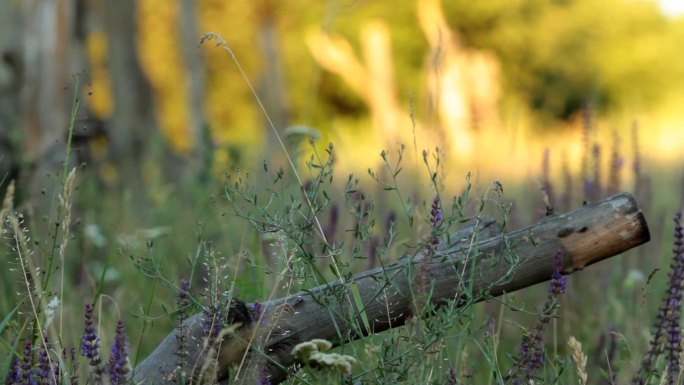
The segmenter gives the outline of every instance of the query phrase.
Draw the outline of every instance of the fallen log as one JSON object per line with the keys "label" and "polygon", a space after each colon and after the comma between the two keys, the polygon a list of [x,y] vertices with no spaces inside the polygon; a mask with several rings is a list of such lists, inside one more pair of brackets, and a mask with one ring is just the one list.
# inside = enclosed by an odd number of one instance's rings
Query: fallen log
{"label": "fallen log", "polygon": [[[149,356],[135,368],[133,375],[135,383],[169,384],[177,382],[179,373],[184,372],[193,383],[205,382],[207,367],[211,370],[211,381],[226,381],[231,365],[237,365],[237,383],[254,383],[258,379],[268,378],[272,384],[280,383],[290,375],[295,360],[291,353],[294,345],[314,339],[326,339],[336,346],[367,335],[403,325],[419,309],[435,309],[451,301],[479,300],[515,291],[550,279],[554,266],[554,256],[558,249],[563,251],[562,272],[568,274],[647,242],[650,238],[646,221],[634,198],[627,192],[582,207],[564,214],[553,214],[528,227],[510,232],[502,232],[492,220],[481,219],[458,234],[459,241],[449,247],[403,259],[389,266],[362,272],[348,279],[335,281],[292,295],[264,303],[247,305],[237,299],[232,301],[223,325],[231,325],[220,337],[219,345],[214,352],[207,346],[202,312],[190,318],[184,324],[187,358],[182,368],[177,365],[178,328],[171,332]],[[431,307],[417,306],[421,300],[414,295],[417,276],[429,285]],[[467,283],[472,297],[465,299]],[[204,360],[213,359],[210,367]]]}

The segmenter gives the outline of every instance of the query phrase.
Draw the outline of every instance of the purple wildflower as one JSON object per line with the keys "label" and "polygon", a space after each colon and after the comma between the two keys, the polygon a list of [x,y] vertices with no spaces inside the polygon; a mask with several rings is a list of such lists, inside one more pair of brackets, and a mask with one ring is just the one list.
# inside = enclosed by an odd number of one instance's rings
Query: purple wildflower
{"label": "purple wildflower", "polygon": [[559,248],[555,255],[554,269],[551,278],[551,282],[547,298],[537,324],[531,333],[524,335],[519,350],[519,355],[516,361],[513,375],[514,379],[513,383],[526,384],[530,379],[534,379],[537,372],[544,366],[544,352],[543,333],[545,328],[550,322],[558,306],[557,301],[557,297],[565,292],[566,288],[566,279],[561,273],[563,265],[563,252]]}
{"label": "purple wildflower", "polygon": [[457,383],[457,378],[455,369],[452,367],[450,367],[447,376],[447,380],[446,384],[449,385],[456,385]]}
{"label": "purple wildflower", "polygon": [[561,274],[562,270],[563,262],[563,253],[561,249],[558,249],[555,255],[554,271],[553,271],[551,283],[549,288],[550,292],[553,296],[557,296],[565,293],[567,281],[567,278]]}
{"label": "purple wildflower", "polygon": [[543,367],[544,361],[544,347],[542,335],[544,327],[547,323],[543,321],[544,315],[542,315],[540,321],[530,334],[526,334],[523,339],[519,348],[519,356],[516,365],[518,373],[517,374],[526,384],[529,379],[533,379],[538,371]]}
{"label": "purple wildflower", "polygon": [[32,368],[33,355],[32,352],[32,342],[29,338],[25,343],[24,350],[21,365],[21,384],[35,384],[35,381]]}
{"label": "purple wildflower", "polygon": [[428,296],[430,292],[431,278],[430,263],[440,242],[439,237],[440,231],[440,227],[443,221],[443,217],[439,195],[436,195],[432,202],[429,218],[429,222],[431,227],[430,235],[426,242],[424,254],[418,262],[416,274],[414,278],[414,285],[417,294],[423,294],[415,296],[414,310],[415,314],[421,314],[426,310],[425,307],[429,305]]}
{"label": "purple wildflower", "polygon": [[222,327],[222,321],[221,323],[222,316],[220,311],[217,306],[213,305],[209,305],[204,308],[202,312],[201,321],[201,325],[203,329],[205,335],[208,339],[208,346],[213,346],[220,331]]}
{"label": "purple wildflower", "polygon": [[432,202],[430,214],[430,221],[432,228],[436,228],[440,226],[443,220],[443,215],[440,200],[438,195],[436,195]]}
{"label": "purple wildflower", "polygon": [[15,355],[10,362],[9,370],[5,379],[5,385],[10,385],[19,384],[21,380],[21,367],[19,358]]}
{"label": "purple wildflower", "polygon": [[601,159],[601,148],[599,144],[595,144],[592,148],[592,154],[593,176],[590,180],[587,172],[584,176],[583,182],[585,201],[594,201],[598,199],[601,195],[601,183],[600,185],[601,177],[600,169]]}
{"label": "purple wildflower", "polygon": [[392,238],[392,233],[394,230],[396,223],[396,213],[392,210],[387,213],[384,220],[384,226],[385,224],[384,232],[385,234],[384,243],[387,248]]}
{"label": "purple wildflower", "polygon": [[569,167],[569,163],[566,154],[563,154],[562,162],[561,164],[564,183],[564,190],[563,195],[561,199],[561,210],[570,210],[573,194],[573,187],[574,189],[573,177]]}
{"label": "purple wildflower", "polygon": [[270,374],[268,370],[268,366],[264,363],[260,365],[259,374],[259,376],[256,381],[256,385],[271,385],[272,383],[270,379],[271,378]]}
{"label": "purple wildflower", "polygon": [[[68,350],[64,349],[62,351],[63,362],[66,363],[68,360],[71,364],[70,366],[70,370],[69,385],[78,385],[78,368],[79,366],[76,360],[76,348],[72,348]],[[61,378],[61,373],[56,373],[55,378]]]}
{"label": "purple wildflower", "polygon": [[640,369],[632,380],[632,384],[645,384],[649,376],[655,372],[653,365],[660,354],[665,353],[668,362],[667,375],[667,385],[674,385],[679,375],[681,347],[682,338],[680,328],[682,296],[682,284],[684,280],[684,234],[681,222],[681,212],[677,212],[674,219],[675,223],[673,257],[670,266],[670,270],[666,295],[661,304],[655,323],[655,331],[648,351],[642,361]]}
{"label": "purple wildflower", "polygon": [[252,322],[257,322],[261,316],[263,310],[263,306],[262,304],[258,302],[254,302],[251,307],[251,312]]}
{"label": "purple wildflower", "polygon": [[429,219],[431,227],[431,234],[428,240],[427,245],[427,259],[429,260],[433,255],[436,248],[440,244],[439,235],[439,228],[443,221],[443,215],[439,195],[436,195],[432,202]]}
{"label": "purple wildflower", "polygon": [[635,121],[632,127],[632,138],[633,150],[634,156],[632,166],[632,170],[634,174],[637,179],[642,175],[641,173],[642,169],[640,153],[639,142],[639,128],[637,122]]}
{"label": "purple wildflower", "polygon": [[609,176],[609,180],[606,193],[609,195],[613,195],[619,192],[621,183],[621,172],[624,162],[624,160],[619,151],[620,143],[620,138],[618,133],[614,129],[613,134],[613,145],[611,153]]}
{"label": "purple wildflower", "polygon": [[187,354],[186,329],[184,323],[188,316],[190,306],[189,293],[189,282],[184,279],[180,281],[179,291],[176,300],[177,334],[176,332],[177,348],[175,353],[178,358],[178,362],[177,363],[180,368],[184,367],[184,361]]}
{"label": "purple wildflower", "polygon": [[494,335],[495,332],[496,320],[494,317],[490,317],[485,327],[485,334],[488,336]]}
{"label": "purple wildflower", "polygon": [[49,350],[53,346],[48,342],[46,334],[43,343],[38,351],[37,364],[35,371],[35,375],[39,383],[56,383],[54,376],[53,378],[55,368],[52,367],[50,358],[49,357]]}
{"label": "purple wildflower", "polygon": [[93,309],[93,304],[85,304],[85,326],[84,333],[81,344],[81,355],[89,360],[89,364],[94,370],[94,384],[102,384],[102,361],[99,355],[100,340],[96,332],[94,325]]}
{"label": "purple wildflower", "polygon": [[377,247],[378,241],[376,236],[372,236],[370,241],[367,245],[367,261],[368,269],[372,269],[376,267],[377,262],[378,258]]}
{"label": "purple wildflower", "polygon": [[541,187],[542,191],[545,195],[545,209],[547,213],[552,212],[555,205],[555,197],[551,181],[550,174],[550,148],[545,148],[543,153],[542,164],[542,185]]}
{"label": "purple wildflower", "polygon": [[93,304],[85,304],[85,327],[81,345],[81,355],[89,359],[90,366],[97,367],[102,363],[99,354],[100,340],[94,327]]}
{"label": "purple wildflower", "polygon": [[127,364],[128,354],[127,350],[128,346],[128,342],[125,333],[123,320],[119,320],[116,327],[115,338],[111,346],[108,371],[112,385],[118,385],[126,383],[126,375],[129,370]]}
{"label": "purple wildflower", "polygon": [[330,214],[328,226],[325,228],[324,233],[325,239],[328,245],[332,245],[335,241],[335,236],[338,227],[340,214],[340,210],[338,204],[332,203],[330,210]]}

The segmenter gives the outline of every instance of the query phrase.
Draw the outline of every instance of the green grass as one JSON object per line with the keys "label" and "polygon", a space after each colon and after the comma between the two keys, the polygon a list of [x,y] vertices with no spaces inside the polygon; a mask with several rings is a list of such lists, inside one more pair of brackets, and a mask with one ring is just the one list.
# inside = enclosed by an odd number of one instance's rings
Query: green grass
{"label": "green grass", "polygon": [[[379,263],[388,263],[420,246],[430,235],[429,206],[440,176],[429,176],[422,192],[411,183],[422,171],[400,171],[391,155],[386,155],[389,171],[359,182],[335,174],[330,161],[314,156],[302,169],[310,178],[305,179],[307,199],[303,199],[300,185],[274,164],[263,170],[235,173],[224,182],[216,180],[186,191],[175,190],[155,205],[148,198],[114,194],[97,185],[88,171],[77,171],[73,207],[80,215],[80,224],[71,222],[63,269],[57,254],[65,233],[50,220],[38,222],[26,232],[35,240],[23,245],[46,289],[27,295],[26,280],[18,271],[3,273],[5,292],[1,301],[0,345],[6,358],[27,336],[39,334],[48,300],[64,286],[62,325],[48,331],[51,341],[57,341],[56,329],[63,347],[79,346],[83,326],[83,305],[94,301],[103,348],[112,341],[116,319],[124,318],[133,362],[139,362],[175,325],[173,309],[179,279],[191,279],[193,293],[228,292],[250,303],[300,290],[367,268],[370,242],[380,247]],[[589,359],[590,384],[606,376],[605,354],[612,354],[610,369],[618,374],[619,383],[627,382],[637,370],[666,280],[665,267],[671,255],[671,226],[668,219],[678,204],[670,188],[654,189],[654,196],[642,204],[651,208],[647,215],[654,239],[649,245],[593,266],[570,277],[567,294],[560,299],[560,311],[545,334],[546,360],[540,375],[543,383],[577,383],[566,342],[571,335],[581,341]],[[430,319],[415,319],[407,326],[360,340],[337,349],[360,361],[353,372],[367,383],[446,383],[451,369],[465,383],[501,383],[513,365],[523,333],[535,325],[548,285],[541,285],[465,308],[446,307]],[[504,186],[509,195],[477,195],[488,190],[478,185],[468,195],[439,190],[443,203],[460,194],[464,201],[461,211],[449,213],[455,228],[461,219],[482,211],[501,217],[508,203],[514,203],[508,228],[532,222],[539,211],[541,196],[533,186]],[[291,381],[295,383],[327,383],[343,380],[340,376],[306,369]],[[333,204],[341,211],[338,225],[330,244],[316,232],[316,225],[327,228]],[[9,239],[5,244],[10,265],[22,267]],[[398,220],[390,236],[382,220],[392,211]],[[26,306],[31,298],[39,301],[35,312]],[[669,177],[651,172],[655,184]],[[211,286],[203,281],[203,277],[217,278]],[[285,270],[291,273],[289,281],[278,274]],[[81,363],[82,378],[86,378],[87,364]],[[3,377],[9,364],[8,359],[1,368]],[[148,186],[147,191],[170,186]],[[645,279],[657,268],[651,280]]]}

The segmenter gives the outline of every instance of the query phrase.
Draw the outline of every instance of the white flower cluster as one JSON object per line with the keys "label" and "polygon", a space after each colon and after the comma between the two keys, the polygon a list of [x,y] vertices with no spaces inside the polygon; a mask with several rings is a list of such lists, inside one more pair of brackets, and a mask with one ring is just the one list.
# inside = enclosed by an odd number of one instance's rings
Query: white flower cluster
{"label": "white flower cluster", "polygon": [[336,353],[323,353],[333,347],[329,341],[321,339],[315,339],[296,345],[292,351],[292,355],[300,361],[314,367],[322,369],[327,368],[338,370],[345,374],[351,374],[352,366],[357,360],[353,357]]}

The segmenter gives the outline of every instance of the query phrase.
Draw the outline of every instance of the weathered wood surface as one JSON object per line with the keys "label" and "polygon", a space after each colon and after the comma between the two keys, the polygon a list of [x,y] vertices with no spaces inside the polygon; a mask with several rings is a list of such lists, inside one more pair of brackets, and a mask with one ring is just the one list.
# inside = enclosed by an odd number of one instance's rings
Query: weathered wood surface
{"label": "weathered wood surface", "polygon": [[[237,336],[227,336],[218,354],[217,380],[226,380],[230,366],[236,365],[239,383],[252,383],[268,374],[273,385],[285,380],[294,361],[290,353],[295,344],[317,338],[327,339],[336,346],[369,333],[375,333],[403,325],[421,300],[411,295],[416,291],[417,278],[428,283],[432,294],[430,300],[437,307],[454,300],[467,300],[464,285],[471,284],[477,300],[510,292],[550,279],[554,265],[554,255],[559,248],[563,251],[563,273],[568,274],[647,242],[650,237],[645,219],[633,197],[626,192],[562,214],[554,214],[531,226],[503,234],[491,220],[482,220],[476,224],[482,231],[474,232],[471,226],[458,235],[463,239],[445,250],[438,250],[432,258],[421,255],[403,259],[389,266],[360,273],[345,282],[336,281],[296,294],[261,304],[259,314],[232,312],[231,321],[243,321]],[[152,381],[157,384],[168,384],[177,382],[173,373],[176,366],[176,333],[175,329],[135,370],[134,379],[136,383]],[[187,319],[188,359],[184,369],[188,373],[197,373],[202,364],[197,362],[202,353],[204,339],[199,314]],[[351,294],[352,280],[358,289],[371,330],[366,330]],[[251,315],[260,319],[250,324]]]}

